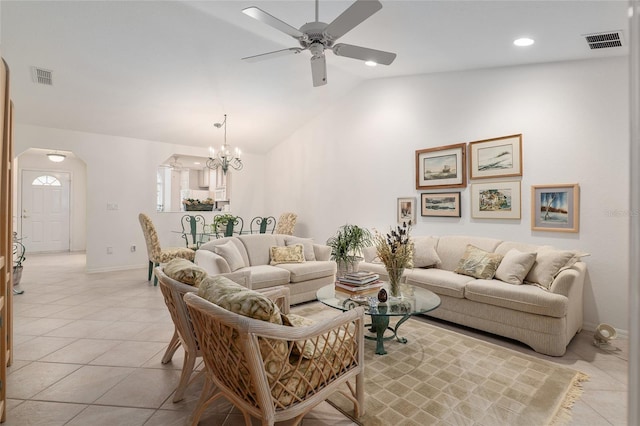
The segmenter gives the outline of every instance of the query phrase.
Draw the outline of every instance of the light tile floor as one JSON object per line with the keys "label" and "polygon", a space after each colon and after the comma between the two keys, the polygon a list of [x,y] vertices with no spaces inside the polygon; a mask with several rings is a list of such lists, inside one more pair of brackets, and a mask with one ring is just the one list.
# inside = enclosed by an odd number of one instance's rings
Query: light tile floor
{"label": "light tile floor", "polygon": [[[196,381],[189,387],[184,401],[174,404],[171,397],[182,365],[182,354],[179,349],[171,363],[164,365],[159,362],[174,329],[159,289],[146,281],[146,269],[90,274],[84,273],[85,255],[75,254],[30,255],[25,262],[20,288],[26,292],[14,297],[14,359],[7,378],[8,409],[6,425],[110,425],[185,425],[198,398],[201,381]],[[573,409],[572,425],[617,426],[626,425],[628,369],[628,341],[617,339],[610,351],[592,346],[592,333],[582,332],[573,339],[565,356],[558,358],[540,355],[518,343],[442,322],[420,318],[425,321],[582,371],[590,375],[590,380],[584,384],[584,393]],[[242,417],[228,402],[221,401],[208,409],[200,425],[244,425]],[[337,425],[345,426],[354,424],[326,403],[309,413],[302,422],[303,426]]]}

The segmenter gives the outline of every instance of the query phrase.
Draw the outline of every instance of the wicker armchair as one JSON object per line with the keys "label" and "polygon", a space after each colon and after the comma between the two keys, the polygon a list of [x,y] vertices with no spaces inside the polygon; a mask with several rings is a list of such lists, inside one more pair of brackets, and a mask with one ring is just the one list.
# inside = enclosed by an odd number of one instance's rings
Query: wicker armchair
{"label": "wicker armchair", "polygon": [[289,212],[281,214],[277,222],[275,233],[278,234],[293,235],[297,219],[297,214]]}
{"label": "wicker armchair", "polygon": [[[153,272],[153,268],[161,263],[165,263],[175,258],[182,258],[193,261],[195,256],[195,251],[191,249],[182,247],[173,247],[162,249],[159,242],[158,236],[152,221],[145,213],[139,213],[139,219],[145,239],[148,255],[149,262],[148,275],[148,279],[150,282]],[[157,276],[154,279],[154,286],[157,285]]]}
{"label": "wicker armchair", "polygon": [[242,412],[247,426],[252,424],[251,416],[260,419],[263,425],[271,425],[282,420],[295,419],[291,424],[298,425],[306,414],[336,391],[340,391],[353,402],[356,416],[364,415],[364,334],[363,330],[364,310],[360,307],[343,313],[332,319],[306,326],[296,327],[275,324],[247,317],[228,311],[190,292],[185,298],[199,341],[203,342],[201,348],[206,370],[206,379],[203,392],[193,414],[192,425],[197,425],[202,414],[209,404],[221,397],[227,398]]}
{"label": "wicker armchair", "polygon": [[[190,383],[195,369],[197,359],[202,356],[199,343],[183,298],[185,294],[199,291],[196,287],[179,282],[167,276],[162,267],[156,267],[154,272],[160,283],[160,288],[175,327],[175,331],[162,359],[163,364],[170,362],[177,349],[182,345],[184,352],[183,366],[180,379],[175,391],[173,399],[174,403],[182,400],[186,389]],[[288,313],[289,305],[289,287],[277,286],[265,290],[261,292],[274,301],[283,313]],[[228,278],[237,283],[250,288],[250,275],[248,271],[224,274]]]}

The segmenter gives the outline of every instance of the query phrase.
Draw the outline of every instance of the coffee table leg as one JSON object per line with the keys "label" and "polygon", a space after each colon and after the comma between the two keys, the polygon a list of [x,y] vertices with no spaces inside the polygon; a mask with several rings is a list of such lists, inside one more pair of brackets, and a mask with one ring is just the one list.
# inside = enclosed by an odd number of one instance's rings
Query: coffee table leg
{"label": "coffee table leg", "polygon": [[400,319],[395,326],[394,331],[394,335],[396,338],[398,342],[405,344],[407,343],[407,339],[403,337],[399,337],[397,333],[398,329],[402,323],[409,319],[411,315],[406,315]]}
{"label": "coffee table leg", "polygon": [[376,354],[383,355],[387,353],[384,347],[384,334],[388,327],[389,323],[389,316],[376,316],[372,315],[372,326],[370,330],[376,333]]}

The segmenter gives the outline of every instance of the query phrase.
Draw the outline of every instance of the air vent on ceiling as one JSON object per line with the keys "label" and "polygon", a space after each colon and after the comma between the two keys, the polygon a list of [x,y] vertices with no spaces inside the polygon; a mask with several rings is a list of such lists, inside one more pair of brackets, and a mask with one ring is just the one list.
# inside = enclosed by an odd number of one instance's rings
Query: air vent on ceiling
{"label": "air vent on ceiling", "polygon": [[33,78],[34,82],[38,84],[49,85],[53,85],[52,80],[52,71],[37,67],[33,66],[32,69]]}
{"label": "air vent on ceiling", "polygon": [[597,49],[617,47],[622,47],[623,43],[622,30],[606,32],[599,33],[585,34],[584,36],[588,44],[590,49]]}

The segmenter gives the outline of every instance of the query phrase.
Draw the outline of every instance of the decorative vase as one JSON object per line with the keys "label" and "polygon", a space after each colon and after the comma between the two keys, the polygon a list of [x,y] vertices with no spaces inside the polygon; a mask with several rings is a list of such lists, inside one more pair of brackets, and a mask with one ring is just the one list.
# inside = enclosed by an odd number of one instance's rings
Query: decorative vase
{"label": "decorative vase", "polygon": [[405,268],[390,268],[386,270],[389,277],[389,284],[390,296],[395,297],[401,297],[400,284],[404,269]]}

